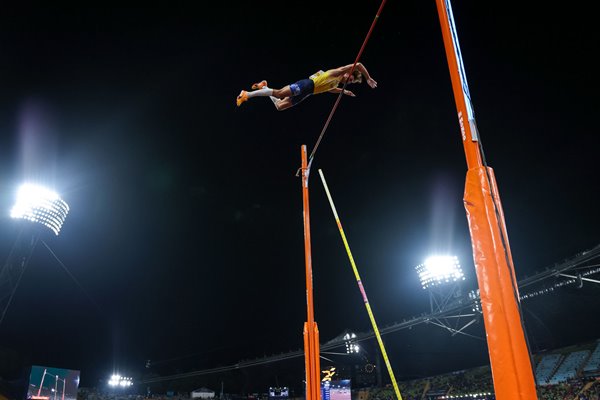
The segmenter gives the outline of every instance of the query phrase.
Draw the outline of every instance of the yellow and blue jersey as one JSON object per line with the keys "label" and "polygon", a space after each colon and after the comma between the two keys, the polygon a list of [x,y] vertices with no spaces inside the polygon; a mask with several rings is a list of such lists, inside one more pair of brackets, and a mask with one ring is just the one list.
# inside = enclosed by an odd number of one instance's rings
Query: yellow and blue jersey
{"label": "yellow and blue jersey", "polygon": [[339,84],[343,76],[333,77],[328,70],[327,72],[321,70],[314,74],[309,77],[314,83],[314,88],[313,93],[316,94],[328,91],[337,87]]}

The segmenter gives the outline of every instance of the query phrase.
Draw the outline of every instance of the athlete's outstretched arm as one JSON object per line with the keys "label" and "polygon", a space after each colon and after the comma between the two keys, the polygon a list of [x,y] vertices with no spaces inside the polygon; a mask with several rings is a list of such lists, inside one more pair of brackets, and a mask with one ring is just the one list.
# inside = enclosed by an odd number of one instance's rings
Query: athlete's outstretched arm
{"label": "athlete's outstretched arm", "polygon": [[344,66],[333,69],[329,71],[330,75],[334,77],[337,77],[349,72],[352,68],[353,64],[349,64]]}
{"label": "athlete's outstretched arm", "polygon": [[[355,68],[366,78],[367,84],[372,88],[377,88],[377,83],[370,75],[366,68],[361,62],[357,63]],[[337,77],[350,72],[354,64],[349,64],[344,66],[334,69],[330,71],[331,76]]]}
{"label": "athlete's outstretched arm", "polygon": [[[328,92],[330,93],[339,94],[342,90],[343,89],[338,87],[336,88],[330,89]],[[344,95],[347,95],[351,97],[356,97],[356,96],[352,91],[345,89],[344,90]]]}
{"label": "athlete's outstretched arm", "polygon": [[377,82],[371,77],[366,68],[361,62],[357,63],[356,67],[366,79],[368,85],[372,88],[376,88],[377,86]]}

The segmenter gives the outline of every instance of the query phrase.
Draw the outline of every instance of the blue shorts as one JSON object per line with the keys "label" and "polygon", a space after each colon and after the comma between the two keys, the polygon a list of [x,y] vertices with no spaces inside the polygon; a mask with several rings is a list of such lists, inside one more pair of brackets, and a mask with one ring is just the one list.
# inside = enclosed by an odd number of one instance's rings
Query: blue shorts
{"label": "blue shorts", "polygon": [[293,106],[299,103],[309,96],[313,94],[314,88],[314,82],[310,79],[304,79],[290,85],[290,88],[292,92],[291,98]]}

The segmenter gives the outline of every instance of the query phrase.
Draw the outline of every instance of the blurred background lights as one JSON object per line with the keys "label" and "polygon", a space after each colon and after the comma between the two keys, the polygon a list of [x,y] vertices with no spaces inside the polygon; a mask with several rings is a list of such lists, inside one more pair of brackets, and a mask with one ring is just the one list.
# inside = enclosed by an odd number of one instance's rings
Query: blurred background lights
{"label": "blurred background lights", "polygon": [[107,385],[114,387],[128,387],[133,385],[133,383],[132,378],[126,377],[121,376],[117,374],[113,374],[109,380]]}
{"label": "blurred background lights", "polygon": [[437,286],[445,283],[454,282],[465,279],[463,272],[456,256],[431,256],[426,259],[424,263],[415,267],[420,279],[423,289],[427,289],[428,287]]}
{"label": "blurred background lights", "polygon": [[17,219],[23,219],[40,224],[52,230],[56,236],[58,235],[69,211],[69,207],[66,202],[61,199],[58,194],[51,190],[42,186],[28,183],[23,185],[18,189],[16,202],[11,211],[11,217]]}

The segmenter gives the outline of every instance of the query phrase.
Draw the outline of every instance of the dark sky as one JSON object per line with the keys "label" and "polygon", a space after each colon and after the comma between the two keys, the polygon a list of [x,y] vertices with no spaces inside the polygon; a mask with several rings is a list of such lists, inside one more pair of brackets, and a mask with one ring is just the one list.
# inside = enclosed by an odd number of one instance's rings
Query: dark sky
{"label": "dark sky", "polygon": [[[237,109],[234,97],[262,78],[278,88],[318,71],[354,62],[380,2],[294,1],[187,2],[140,6],[5,5],[0,19],[0,168],[1,256],[7,257],[20,225],[8,217],[17,185],[26,179],[54,187],[72,208],[60,236],[46,238],[36,249],[0,331],[1,346],[17,350],[36,364],[81,370],[81,385],[93,385],[116,369],[128,375],[141,373],[148,358],[158,363],[161,373],[184,372],[302,348],[302,324],[306,320],[301,180],[295,174],[300,165],[300,145],[312,149],[337,97],[331,94],[315,96],[293,109],[278,113],[267,98],[253,99]],[[352,88],[357,98],[343,98],[317,152],[310,180],[315,309],[323,343],[345,330],[366,331],[371,326],[316,170],[323,169],[377,320],[383,326],[429,310],[428,297],[420,287],[413,268],[432,252],[457,254],[469,279],[465,287],[476,286],[468,228],[462,201],[466,166],[435,1],[388,1],[361,59],[379,85],[374,91],[365,84]],[[500,2],[456,1],[453,7],[465,67],[487,162],[496,171],[517,275],[522,277],[599,244],[597,82],[598,32],[585,6],[524,8],[521,1]],[[486,342],[454,337],[435,327],[420,327],[414,331],[387,335],[397,377],[422,376],[487,363]],[[600,291],[567,290],[532,301],[532,342],[538,350],[600,337],[600,328],[588,321]]]}

